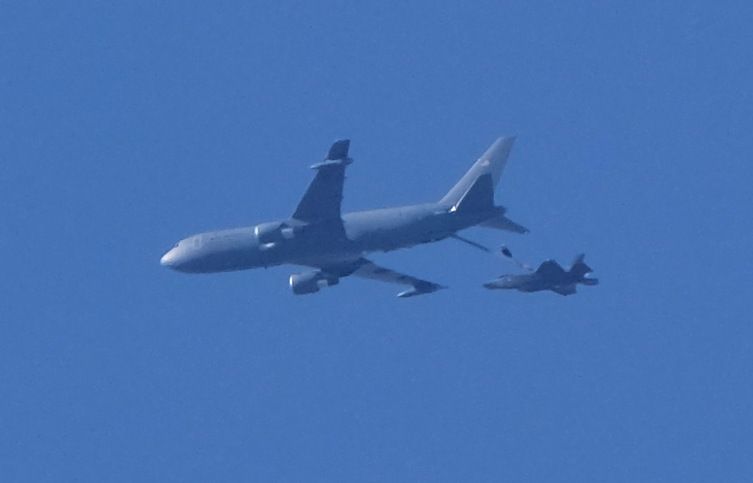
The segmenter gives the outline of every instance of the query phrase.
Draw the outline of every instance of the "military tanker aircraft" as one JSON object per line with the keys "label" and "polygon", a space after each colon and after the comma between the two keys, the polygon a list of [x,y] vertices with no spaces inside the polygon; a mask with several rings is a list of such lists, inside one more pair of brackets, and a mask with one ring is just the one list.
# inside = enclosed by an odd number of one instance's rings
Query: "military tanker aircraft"
{"label": "military tanker aircraft", "polygon": [[514,142],[515,137],[504,137],[496,140],[444,197],[436,202],[341,214],[345,168],[354,161],[348,156],[350,143],[348,139],[338,140],[331,146],[325,159],[311,167],[317,172],[290,218],[246,227],[200,233],[181,240],[161,258],[161,264],[177,271],[189,273],[208,273],[242,270],[286,264],[308,267],[307,271],[290,275],[289,284],[294,294],[310,294],[328,286],[336,285],[343,277],[354,276],[404,285],[407,289],[399,293],[398,297],[409,297],[434,292],[444,287],[439,284],[381,267],[364,257],[369,252],[384,252],[442,240],[450,237],[474,244],[458,235],[458,231],[477,225],[521,233],[529,231],[505,216],[506,208],[494,204],[494,194]]}

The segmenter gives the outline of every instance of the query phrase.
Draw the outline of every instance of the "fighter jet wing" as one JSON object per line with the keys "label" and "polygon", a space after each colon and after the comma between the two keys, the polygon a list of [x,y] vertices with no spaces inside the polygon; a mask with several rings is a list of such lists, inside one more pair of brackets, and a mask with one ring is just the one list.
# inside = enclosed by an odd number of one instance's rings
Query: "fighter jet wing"
{"label": "fighter jet wing", "polygon": [[565,296],[575,294],[577,291],[576,286],[575,284],[572,284],[568,285],[562,285],[551,288],[551,290],[561,295]]}
{"label": "fighter jet wing", "polygon": [[312,169],[316,169],[316,174],[298,205],[292,217],[301,221],[312,222],[333,219],[339,219],[341,215],[341,205],[343,194],[343,188],[345,176],[345,167],[353,161],[348,156],[350,140],[344,139],[335,142],[331,147],[326,158],[323,162],[313,165]]}
{"label": "fighter jet wing", "polygon": [[321,267],[322,271],[340,277],[351,275],[363,278],[410,286],[410,288],[402,292],[398,293],[398,297],[404,298],[434,292],[445,287],[438,284],[378,266],[369,260],[364,258],[360,258],[353,261],[326,267]]}

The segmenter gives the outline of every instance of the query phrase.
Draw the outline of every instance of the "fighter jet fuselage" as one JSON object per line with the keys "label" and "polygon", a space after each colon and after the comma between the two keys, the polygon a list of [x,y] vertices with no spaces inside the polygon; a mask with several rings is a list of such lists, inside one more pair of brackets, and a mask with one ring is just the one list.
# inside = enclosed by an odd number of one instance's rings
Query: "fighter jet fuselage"
{"label": "fighter jet fuselage", "polygon": [[561,295],[570,295],[576,293],[577,284],[590,285],[598,285],[598,279],[587,277],[593,271],[584,261],[584,255],[578,255],[569,270],[565,270],[556,261],[548,260],[542,263],[537,270],[531,273],[521,274],[504,275],[483,285],[488,289],[511,289],[523,292],[536,292],[546,290],[550,290]]}

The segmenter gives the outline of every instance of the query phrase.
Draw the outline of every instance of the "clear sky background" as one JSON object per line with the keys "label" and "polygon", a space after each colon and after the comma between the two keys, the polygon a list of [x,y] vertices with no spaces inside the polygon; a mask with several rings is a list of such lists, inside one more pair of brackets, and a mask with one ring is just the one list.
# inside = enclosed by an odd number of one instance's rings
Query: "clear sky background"
{"label": "clear sky background", "polygon": [[[305,2],[74,2],[0,1],[0,481],[751,481],[753,477],[753,321],[751,317],[753,97],[753,9],[748,2]],[[293,297],[286,282],[294,267],[204,276],[186,276],[160,267],[158,258],[180,238],[199,231],[252,224],[290,215],[311,178],[310,164],[321,160],[334,138],[352,138],[345,211],[437,200],[497,136],[519,135],[496,197],[512,218],[532,229],[526,236],[474,228],[466,235],[494,247],[504,243],[530,264],[552,257],[565,263],[582,250],[603,283],[571,297],[486,291],[479,284],[516,267],[453,240],[372,257],[380,264],[448,285],[450,290],[409,300],[395,299],[396,286],[353,279],[313,296]]]}

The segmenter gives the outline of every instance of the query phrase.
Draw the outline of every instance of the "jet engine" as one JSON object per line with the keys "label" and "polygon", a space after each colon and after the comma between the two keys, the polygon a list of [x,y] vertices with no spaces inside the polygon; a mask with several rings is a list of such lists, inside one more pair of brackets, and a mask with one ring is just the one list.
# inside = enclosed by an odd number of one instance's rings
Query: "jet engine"
{"label": "jet engine", "polygon": [[275,247],[280,242],[294,238],[298,230],[294,227],[290,226],[283,222],[272,222],[260,224],[254,227],[254,233],[262,249],[270,249]]}
{"label": "jet engine", "polygon": [[340,280],[336,277],[330,276],[325,274],[320,271],[314,271],[298,274],[294,274],[290,276],[289,281],[290,286],[294,294],[299,295],[308,294],[317,292],[322,288],[338,284]]}

